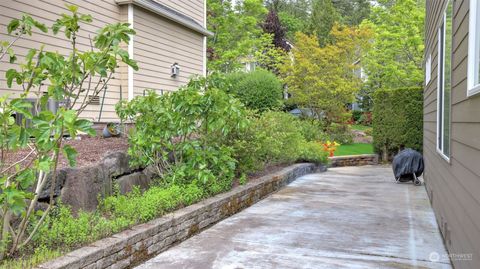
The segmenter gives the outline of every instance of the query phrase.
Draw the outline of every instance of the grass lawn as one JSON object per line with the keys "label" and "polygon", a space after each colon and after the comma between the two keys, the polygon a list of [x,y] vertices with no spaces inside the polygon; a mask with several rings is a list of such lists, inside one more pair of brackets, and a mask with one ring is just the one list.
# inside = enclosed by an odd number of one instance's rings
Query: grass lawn
{"label": "grass lawn", "polygon": [[373,127],[369,126],[354,124],[352,124],[351,127],[354,130],[364,131],[368,129],[370,129]]}
{"label": "grass lawn", "polygon": [[355,144],[350,144],[340,145],[337,149],[334,154],[334,156],[357,155],[362,154],[372,154],[373,152],[373,146],[372,144],[358,143],[353,143]]}

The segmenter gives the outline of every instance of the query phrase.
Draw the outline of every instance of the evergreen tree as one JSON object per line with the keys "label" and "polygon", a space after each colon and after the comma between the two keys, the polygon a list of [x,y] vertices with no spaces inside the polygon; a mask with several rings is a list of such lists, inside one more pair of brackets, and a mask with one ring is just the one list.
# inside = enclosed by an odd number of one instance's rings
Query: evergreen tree
{"label": "evergreen tree", "polygon": [[319,43],[322,47],[327,45],[331,41],[330,34],[332,28],[335,23],[340,18],[331,0],[313,0],[312,5],[312,9],[308,34],[314,34],[317,38]]}
{"label": "evergreen tree", "polygon": [[341,22],[351,26],[358,25],[365,19],[369,17],[371,9],[371,5],[369,0],[331,0],[334,6],[341,17]]}

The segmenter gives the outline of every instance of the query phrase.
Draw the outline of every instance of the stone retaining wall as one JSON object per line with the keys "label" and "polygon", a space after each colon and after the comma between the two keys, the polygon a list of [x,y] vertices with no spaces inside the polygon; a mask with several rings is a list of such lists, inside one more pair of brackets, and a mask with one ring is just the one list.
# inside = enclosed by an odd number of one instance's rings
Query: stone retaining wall
{"label": "stone retaining wall", "polygon": [[[121,193],[125,193],[131,191],[133,186],[138,186],[142,189],[146,189],[149,185],[154,175],[150,168],[145,169],[137,168],[133,168],[129,166],[129,157],[126,152],[118,151],[108,154],[98,162],[89,166],[74,168],[66,168],[60,169],[57,173],[57,179],[55,183],[54,194],[54,198],[62,201],[62,203],[70,206],[75,211],[81,210],[92,211],[96,209],[98,204],[98,197],[104,197],[112,194],[117,185]],[[47,203],[49,202],[50,187],[51,183],[49,180],[40,195],[39,201]]]}
{"label": "stone retaining wall", "polygon": [[365,154],[361,155],[352,155],[346,156],[328,157],[331,162],[330,166],[333,167],[355,166],[372,165],[377,165],[378,163],[378,155],[376,154]]}
{"label": "stone retaining wall", "polygon": [[184,240],[211,225],[250,206],[271,193],[279,189],[303,175],[317,171],[325,171],[325,167],[311,164],[295,164],[276,173],[266,176],[242,186],[237,187],[232,190],[179,210],[144,224],[139,225],[71,252],[64,256],[39,266],[38,268],[47,269],[57,269],[66,268],[70,269],[83,268],[95,269],[114,268],[119,269],[132,267],[160,253],[175,244]]}

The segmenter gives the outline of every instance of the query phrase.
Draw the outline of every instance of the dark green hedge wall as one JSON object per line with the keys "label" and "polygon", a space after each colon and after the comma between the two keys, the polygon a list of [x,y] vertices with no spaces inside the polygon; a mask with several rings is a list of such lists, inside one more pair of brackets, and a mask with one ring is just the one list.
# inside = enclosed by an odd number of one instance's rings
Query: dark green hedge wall
{"label": "dark green hedge wall", "polygon": [[375,151],[379,153],[383,160],[386,158],[390,160],[402,147],[411,148],[416,150],[422,152],[423,142],[423,88],[398,88],[400,89],[381,90],[375,91],[373,98],[373,138]]}

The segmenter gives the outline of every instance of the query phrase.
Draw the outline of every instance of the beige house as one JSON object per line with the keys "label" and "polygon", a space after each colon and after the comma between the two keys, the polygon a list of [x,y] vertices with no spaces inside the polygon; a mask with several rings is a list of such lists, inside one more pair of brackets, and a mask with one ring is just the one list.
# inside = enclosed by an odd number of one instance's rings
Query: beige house
{"label": "beige house", "polygon": [[[102,92],[94,103],[88,106],[81,116],[99,122],[100,111],[102,106],[101,122],[118,121],[114,108],[115,104],[120,100],[129,100],[138,95],[143,95],[146,89],[153,89],[160,92],[173,91],[186,83],[194,75],[206,75],[206,37],[211,34],[206,29],[206,0],[0,0],[0,40],[10,41],[13,37],[6,35],[6,27],[11,19],[20,17],[24,13],[28,13],[36,19],[50,27],[62,13],[69,13],[65,5],[75,5],[79,7],[79,12],[83,14],[89,14],[93,16],[93,23],[81,26],[80,35],[77,39],[79,51],[89,49],[89,36],[95,36],[97,30],[107,24],[121,22],[129,22],[136,33],[128,47],[129,53],[139,66],[139,72],[125,66],[120,67],[114,78],[109,85],[104,98]],[[71,48],[71,44],[60,36],[53,36],[50,30],[47,35],[36,30],[32,36],[23,38],[16,43],[14,50],[19,56],[25,56],[29,48],[40,48],[40,44],[45,44],[47,49],[67,54]],[[13,92],[19,94],[20,88],[12,90],[6,88],[4,72],[13,66],[3,61],[0,66],[0,94]],[[172,76],[172,68],[175,63],[178,71],[178,75]]]}
{"label": "beige house", "polygon": [[476,269],[480,268],[480,0],[426,0],[425,63],[424,118],[424,152],[426,168],[424,176],[428,193],[453,264],[457,268],[465,268]]}

